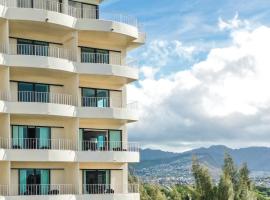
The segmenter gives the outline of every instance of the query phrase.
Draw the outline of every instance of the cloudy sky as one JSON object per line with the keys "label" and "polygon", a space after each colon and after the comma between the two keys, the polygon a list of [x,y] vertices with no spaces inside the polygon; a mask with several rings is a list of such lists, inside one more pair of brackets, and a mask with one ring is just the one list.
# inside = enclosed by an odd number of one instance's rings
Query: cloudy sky
{"label": "cloudy sky", "polygon": [[130,53],[129,55],[139,60],[140,80],[136,83],[129,86],[129,98],[139,102],[140,121],[129,127],[130,140],[141,142],[144,147],[159,148],[171,151],[182,151],[198,147],[222,144],[235,148],[250,146],[270,146],[270,0],[264,0],[160,0],[108,0],[102,7],[102,11],[114,11],[130,14],[138,18],[144,26],[144,30],[147,34],[147,42],[145,46]]}

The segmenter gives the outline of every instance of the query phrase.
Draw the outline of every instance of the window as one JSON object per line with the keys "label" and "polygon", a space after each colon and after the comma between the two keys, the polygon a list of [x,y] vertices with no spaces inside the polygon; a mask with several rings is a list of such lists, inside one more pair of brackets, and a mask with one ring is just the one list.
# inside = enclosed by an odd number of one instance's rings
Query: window
{"label": "window", "polygon": [[16,125],[12,126],[12,148],[17,149],[50,149],[51,147],[51,128],[49,127],[43,127],[25,126]]}
{"label": "window", "polygon": [[17,54],[22,55],[29,55],[44,56],[48,56],[49,47],[49,43],[47,42],[39,41],[24,39],[17,39]]}
{"label": "window", "polygon": [[111,174],[110,170],[83,170],[83,177],[84,193],[91,194],[97,194],[97,193],[101,194],[106,193],[112,193],[112,189],[110,187],[110,178]]}
{"label": "window", "polygon": [[115,151],[121,151],[122,149],[122,135],[120,130],[110,130],[109,133],[109,146],[110,150]]}
{"label": "window", "polygon": [[104,130],[84,129],[80,129],[79,131],[80,149],[84,151],[90,150],[93,151],[117,151],[121,151],[123,150],[122,145],[122,131],[120,130]]}
{"label": "window", "polygon": [[23,102],[45,102],[43,103],[49,102],[49,89],[50,89],[48,84],[32,83],[18,82],[18,101]]}
{"label": "window", "polygon": [[50,190],[50,170],[46,169],[20,169],[19,172],[19,194],[22,195],[45,195],[49,194]]}
{"label": "window", "polygon": [[110,59],[110,55],[109,50],[95,49],[96,48],[81,47],[81,62],[84,63],[96,63],[105,64],[109,64]]}
{"label": "window", "polygon": [[82,106],[87,107],[109,107],[109,90],[103,89],[98,89],[86,88],[82,88]]}
{"label": "window", "polygon": [[76,16],[74,17],[81,18],[98,19],[99,19],[99,9],[98,5],[89,4],[75,1],[71,0],[69,0],[69,6],[71,6],[76,11],[72,14]]}

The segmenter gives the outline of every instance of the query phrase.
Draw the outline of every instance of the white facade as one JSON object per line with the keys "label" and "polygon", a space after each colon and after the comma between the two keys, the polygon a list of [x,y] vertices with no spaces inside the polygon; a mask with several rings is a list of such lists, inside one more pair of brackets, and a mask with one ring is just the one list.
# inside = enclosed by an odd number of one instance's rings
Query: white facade
{"label": "white facade", "polygon": [[128,163],[134,163],[139,162],[139,144],[128,141],[127,124],[138,120],[136,103],[127,103],[126,90],[126,85],[138,79],[138,72],[135,61],[127,58],[127,52],[145,43],[145,34],[141,32],[137,19],[119,14],[102,13],[99,8],[100,0],[0,0],[0,172],[0,200],[39,199],[82,200],[86,199],[101,200],[140,200],[139,185],[128,183]]}

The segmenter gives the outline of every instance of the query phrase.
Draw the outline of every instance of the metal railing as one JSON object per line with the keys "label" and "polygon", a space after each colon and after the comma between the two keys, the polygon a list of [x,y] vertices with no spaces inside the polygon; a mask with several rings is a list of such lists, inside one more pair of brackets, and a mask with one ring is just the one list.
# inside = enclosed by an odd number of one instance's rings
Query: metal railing
{"label": "metal railing", "polygon": [[77,184],[76,186],[71,184],[20,184],[14,185],[16,184],[12,184],[10,185],[0,185],[0,196],[19,196],[42,195],[71,195],[86,194],[84,195],[95,194],[101,195],[104,194],[120,194],[135,193],[139,193],[139,184],[129,184],[128,186],[128,190],[124,192],[121,188],[120,191],[115,189],[112,184],[83,184],[82,186],[82,190],[81,194],[79,191],[79,187]]}
{"label": "metal railing", "polygon": [[136,111],[138,110],[138,102],[130,102],[132,103],[128,103],[126,107],[127,110]]}
{"label": "metal railing", "polygon": [[74,150],[76,145],[70,140],[64,139],[49,139],[31,138],[0,138],[0,148],[9,149],[41,149],[46,150],[44,149],[59,150]]}
{"label": "metal railing", "polygon": [[[29,55],[40,56],[53,57],[67,59],[71,59],[71,61],[77,61],[77,59],[75,55],[77,50],[67,49],[57,47],[37,45],[21,44],[11,44],[9,48],[7,44],[0,44],[0,53],[4,53],[14,55]],[[138,64],[137,60],[131,58],[127,58],[125,63],[126,64],[122,63],[121,53],[115,53],[115,52],[107,54],[103,53],[99,53],[81,52],[81,56],[80,61],[82,63],[88,63],[105,64],[120,65],[124,65],[132,67],[136,67],[139,65]],[[63,53],[62,51],[67,51]]]}
{"label": "metal railing", "polygon": [[4,0],[0,0],[0,5],[3,5],[8,7],[25,8],[29,8],[38,9],[56,12],[66,14],[76,18],[87,19],[98,19],[114,21],[126,24],[137,27],[142,27],[138,23],[137,19],[134,17],[126,14],[122,14],[113,12],[100,12],[100,10],[95,7],[96,6],[85,8],[81,8],[75,7],[71,5],[65,5],[55,0]]}
{"label": "metal railing", "polygon": [[0,185],[0,195],[2,196],[6,196],[31,195],[59,195],[74,194],[78,193],[75,186],[70,184],[20,184],[18,185]]}
{"label": "metal railing", "polygon": [[10,99],[10,95],[9,92],[0,92],[0,100],[4,101],[8,101]]}
{"label": "metal railing", "polygon": [[75,52],[71,49],[64,48],[60,47],[52,46],[36,45],[28,44],[10,44],[9,46],[8,53],[11,55],[28,55],[37,56],[52,57],[66,59],[73,61],[76,61],[76,57]]}
{"label": "metal railing", "polygon": [[25,91],[18,91],[17,94],[17,98],[13,96],[11,99],[11,101],[27,102],[31,102],[50,103],[56,104],[71,105],[76,106],[77,104],[77,98],[72,96],[73,95],[65,94],[60,94],[47,92],[43,92]]}
{"label": "metal railing", "polygon": [[51,139],[29,138],[0,138],[0,148],[5,149],[14,149],[18,150],[23,149],[46,150],[64,150],[87,151],[100,151],[105,152],[109,151],[120,152],[138,152],[140,151],[140,147],[139,143],[123,141],[111,141],[97,142],[89,141],[83,140],[85,141],[80,141],[78,144],[75,142],[71,140],[65,139]]}
{"label": "metal railing", "polygon": [[140,185],[138,184],[129,184],[128,187],[128,193],[139,193],[140,191]]}
{"label": "metal railing", "polygon": [[55,0],[22,0],[0,0],[0,5],[6,6],[6,7],[25,8],[29,8],[46,10],[56,12],[63,13],[63,4]]}
{"label": "metal railing", "polygon": [[105,151],[124,152],[139,152],[140,150],[140,145],[137,143],[133,143],[121,141],[96,141],[98,142],[84,140],[80,142],[80,147],[79,149],[83,151]]}
{"label": "metal railing", "polygon": [[108,97],[83,97],[81,98],[82,102],[81,103],[82,107],[96,107],[103,108],[110,107],[110,98]]}
{"label": "metal railing", "polygon": [[81,62],[84,63],[93,63],[104,64],[108,64],[121,65],[121,53],[117,53],[109,54],[98,53],[82,52],[81,55]]}
{"label": "metal railing", "polygon": [[83,194],[111,194],[115,193],[114,189],[112,188],[110,184],[83,184]]}

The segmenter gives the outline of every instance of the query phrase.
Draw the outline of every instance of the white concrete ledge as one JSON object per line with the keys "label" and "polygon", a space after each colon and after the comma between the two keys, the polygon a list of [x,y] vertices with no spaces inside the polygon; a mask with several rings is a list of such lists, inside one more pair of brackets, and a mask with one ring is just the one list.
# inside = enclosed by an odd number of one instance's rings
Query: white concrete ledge
{"label": "white concrete ledge", "polygon": [[13,149],[12,149],[0,149],[0,161],[19,161],[24,162],[22,161],[29,162],[86,162],[119,163],[125,162],[130,163],[135,163],[139,162],[140,158],[139,152],[133,152],[123,151],[119,152],[107,151],[100,152],[96,151],[83,151],[61,150],[50,150],[46,149],[38,150]]}
{"label": "white concrete ledge", "polygon": [[12,67],[32,68],[41,69],[55,70],[74,73],[88,75],[112,76],[115,76],[123,79],[123,82],[129,83],[138,79],[139,77],[139,73],[138,69],[131,67],[119,65],[106,64],[90,63],[85,63],[73,62],[65,59],[59,58],[41,56],[23,55],[15,55],[1,54],[0,52],[0,65]]}
{"label": "white concrete ledge", "polygon": [[129,194],[113,194],[91,195],[68,195],[46,196],[3,196],[1,197],[0,195],[0,200],[90,200],[88,199],[95,200],[140,200],[140,195],[137,193],[131,193]]}
{"label": "white concrete ledge", "polygon": [[78,107],[69,105],[55,104],[50,103],[28,102],[14,102],[0,101],[0,113],[20,114],[27,115],[47,115],[52,116],[73,117],[89,119],[104,119],[121,120],[129,122],[134,122],[138,120],[138,115],[136,111],[131,109],[123,108],[106,108]]}
{"label": "white concrete ledge", "polygon": [[0,17],[11,20],[16,20],[33,21],[43,23],[49,23],[61,26],[67,28],[85,31],[96,31],[120,34],[129,37],[129,40],[135,40],[139,38],[139,32],[137,27],[131,25],[109,20],[91,19],[78,19],[68,15],[57,12],[49,11],[40,9],[24,8],[19,8],[5,7],[0,5]]}

